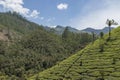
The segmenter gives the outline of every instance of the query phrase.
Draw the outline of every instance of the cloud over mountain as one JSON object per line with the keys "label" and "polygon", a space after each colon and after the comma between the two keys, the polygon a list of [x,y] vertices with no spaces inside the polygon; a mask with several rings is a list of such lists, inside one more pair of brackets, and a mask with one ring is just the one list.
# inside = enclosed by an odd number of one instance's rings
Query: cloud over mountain
{"label": "cloud over mountain", "polygon": [[10,11],[8,10],[13,11],[14,11],[21,14],[26,17],[28,17],[37,18],[40,13],[36,10],[33,10],[33,11],[27,8],[26,8],[23,6],[24,4],[23,0],[0,0],[0,5],[4,7],[3,8],[7,11]]}

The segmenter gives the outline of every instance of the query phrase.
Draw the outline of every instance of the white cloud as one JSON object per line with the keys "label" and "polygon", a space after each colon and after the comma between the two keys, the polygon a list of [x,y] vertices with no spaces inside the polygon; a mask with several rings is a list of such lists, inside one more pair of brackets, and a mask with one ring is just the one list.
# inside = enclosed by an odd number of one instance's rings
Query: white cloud
{"label": "white cloud", "polygon": [[62,4],[57,5],[57,9],[62,10],[66,10],[68,8],[68,4],[64,3],[60,3]]}
{"label": "white cloud", "polygon": [[41,20],[44,20],[44,17],[40,17]]}
{"label": "white cloud", "polygon": [[[105,24],[105,23],[107,19],[113,19],[120,24],[120,4],[119,6],[120,1],[118,0],[103,0],[106,7],[92,11],[91,12],[86,14],[87,15],[82,16],[80,15],[73,19],[73,21],[71,25],[73,26],[77,26],[75,27],[79,29],[83,29],[89,27],[90,27],[98,29],[102,28],[108,25]],[[101,5],[102,7],[102,2]]]}
{"label": "white cloud", "polygon": [[40,14],[37,10],[33,10],[33,11],[30,16],[31,17],[38,18],[39,13]]}
{"label": "white cloud", "polygon": [[53,25],[51,26],[48,27],[54,28],[57,26],[55,25]]}
{"label": "white cloud", "polygon": [[37,16],[38,18],[39,12],[36,10],[31,11],[30,9],[23,7],[24,2],[22,1],[24,0],[0,0],[0,5],[2,5],[5,10],[6,8],[7,12],[9,10],[14,11],[23,15],[23,16],[36,18]]}

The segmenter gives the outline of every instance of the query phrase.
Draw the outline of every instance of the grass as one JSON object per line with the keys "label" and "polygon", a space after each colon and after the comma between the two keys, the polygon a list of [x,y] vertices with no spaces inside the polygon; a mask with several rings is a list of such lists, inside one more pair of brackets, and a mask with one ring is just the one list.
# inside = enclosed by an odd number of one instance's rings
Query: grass
{"label": "grass", "polygon": [[[104,35],[104,37],[105,38],[96,40],[92,45],[92,43],[90,44],[85,48],[74,55],[65,60],[51,68],[48,69],[36,75],[29,78],[27,79],[30,80],[36,80],[36,77],[39,77],[39,80],[103,80],[100,78],[103,78],[105,80],[120,80],[120,26],[112,31],[111,38],[108,42],[107,40],[108,36],[108,34]],[[101,53],[100,51],[100,47],[101,43],[103,45],[104,49]]]}

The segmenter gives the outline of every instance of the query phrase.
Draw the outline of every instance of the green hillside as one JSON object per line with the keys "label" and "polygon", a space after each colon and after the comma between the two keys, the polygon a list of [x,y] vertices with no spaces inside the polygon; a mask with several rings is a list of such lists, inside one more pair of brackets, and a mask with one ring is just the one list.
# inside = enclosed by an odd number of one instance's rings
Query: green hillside
{"label": "green hillside", "polygon": [[39,28],[43,29],[42,28],[42,27],[37,24],[34,23],[27,20],[27,19],[15,12],[11,13],[13,12],[8,12],[4,13],[0,13],[0,25],[4,26],[1,28],[5,29],[9,29],[8,28],[11,30],[13,30],[17,32],[18,33],[24,34]]}
{"label": "green hillside", "polygon": [[44,27],[29,21],[20,15],[14,12],[13,13],[9,12],[5,13],[0,13],[0,80],[26,80],[26,78],[46,69],[51,67],[68,57],[77,51],[80,50],[88,44],[92,40],[92,36],[91,35],[87,33],[83,33],[79,34],[77,33],[73,33],[68,30],[65,30],[63,35],[57,35],[52,32],[46,31],[46,30],[42,28]]}
{"label": "green hillside", "polygon": [[97,40],[93,43],[89,44],[87,47],[82,50],[78,52],[74,55],[63,61],[55,66],[40,73],[35,75],[35,76],[29,78],[28,80],[120,80],[120,27],[116,28],[117,29],[112,30],[112,32],[110,40],[108,40],[108,35],[105,35],[104,37]]}
{"label": "green hillside", "polygon": [[[64,55],[64,57],[62,56],[66,51],[61,43],[61,41],[60,37],[52,33],[46,31],[40,26],[39,25],[29,21],[24,18],[20,15],[16,13],[6,12],[8,13],[0,13],[0,80],[25,80],[26,76],[32,75],[47,68],[52,66],[58,61],[62,59],[64,59],[65,56],[66,58],[69,54]],[[12,39],[10,40],[9,41],[8,34],[8,30],[9,28],[9,33]],[[18,38],[15,38],[16,37]]]}
{"label": "green hillside", "polygon": [[[29,21],[25,18],[19,14],[15,12],[7,12],[3,13],[5,12],[0,12],[0,33],[1,31],[0,36],[0,40],[8,41],[9,39],[16,40],[14,39],[19,39],[23,36],[29,33],[30,32],[31,32],[37,29],[43,30],[42,26],[39,26],[39,25]],[[2,37],[1,35],[2,33]]]}

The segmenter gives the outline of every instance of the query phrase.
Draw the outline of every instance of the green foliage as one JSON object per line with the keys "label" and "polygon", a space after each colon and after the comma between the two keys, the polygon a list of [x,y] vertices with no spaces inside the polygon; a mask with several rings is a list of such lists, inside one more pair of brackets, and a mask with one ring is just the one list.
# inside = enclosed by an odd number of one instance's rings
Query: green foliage
{"label": "green foliage", "polygon": [[101,71],[100,70],[101,78],[98,79],[103,80],[104,80],[104,73],[105,72]]}
{"label": "green foliage", "polygon": [[[120,43],[120,27],[119,27],[115,29],[111,32],[111,38],[109,42],[106,42],[107,37],[108,39],[109,34],[104,35],[102,40],[101,38],[95,41],[94,44],[90,44],[87,46],[82,50],[73,55],[60,63],[51,68],[48,69],[44,71],[39,73],[39,76],[41,80],[119,80],[120,78],[120,61],[120,47],[119,49]],[[99,47],[101,41],[103,45],[104,43],[104,50],[102,55],[100,51],[99,53],[100,48]],[[28,78],[28,80],[35,80],[36,75],[32,76],[33,77]],[[82,66],[80,66],[81,60],[82,62]]]}
{"label": "green foliage", "polygon": [[5,54],[5,48],[6,44],[2,41],[0,41],[0,54],[3,55]]}
{"label": "green foliage", "polygon": [[25,34],[36,29],[40,29],[38,28],[42,29],[43,28],[38,25],[32,22],[27,21],[27,20],[17,13],[16,12],[10,13],[12,12],[9,12],[5,13],[0,13],[0,24],[4,26],[4,29],[8,30],[8,27],[10,32],[8,33],[11,33],[11,31],[14,31],[19,34]]}
{"label": "green foliage", "polygon": [[82,61],[80,61],[80,66],[82,66]]}
{"label": "green foliage", "polygon": [[104,50],[104,45],[102,44],[100,44],[99,48],[100,46],[100,48],[99,52],[103,52]]}
{"label": "green foliage", "polygon": [[54,31],[50,30],[52,31],[48,32],[41,27],[43,26],[40,26],[34,23],[30,22],[17,13],[13,12],[14,13],[9,12],[7,13],[0,13],[0,33],[3,34],[8,37],[9,34],[11,39],[11,41],[9,38],[4,41],[5,40],[1,40],[0,43],[0,71],[2,75],[2,77],[0,74],[0,80],[26,80],[26,77],[30,76],[51,67],[60,61],[61,61],[77,51],[78,50],[80,50],[87,44],[91,41],[91,35],[87,33],[80,33],[82,34],[72,33],[68,31],[67,29],[63,35],[65,36],[54,34]]}
{"label": "green foliage", "polygon": [[99,49],[100,47],[99,52],[104,52],[104,46],[106,42],[105,43],[103,38],[100,38],[99,41]]}
{"label": "green foliage", "polygon": [[61,46],[61,41],[60,41],[58,36],[51,33],[48,33],[44,31],[40,30],[37,30],[33,32],[26,36],[25,37],[27,38],[23,38],[21,41],[21,44],[25,47],[23,48],[27,48],[31,49],[36,52],[39,53],[50,56],[53,56],[57,53],[62,54],[64,50],[63,49],[62,44]]}
{"label": "green foliage", "polygon": [[64,47],[67,51],[67,53],[73,53],[79,50],[80,49],[84,48],[86,44],[87,44],[92,41],[92,35],[91,35],[87,33],[74,33],[69,31],[68,27],[66,27],[62,35],[62,40]]}
{"label": "green foliage", "polygon": [[113,60],[112,64],[114,65],[116,63],[116,59],[114,57]]}
{"label": "green foliage", "polygon": [[69,37],[70,33],[69,29],[70,28],[66,27],[62,35],[62,39],[68,39],[70,36]]}
{"label": "green foliage", "polygon": [[102,32],[100,32],[100,38],[102,39],[104,35],[104,33]]}
{"label": "green foliage", "polygon": [[113,19],[111,20],[107,19],[106,23],[109,27],[109,40],[111,36],[111,25],[118,25],[118,23],[116,23]]}
{"label": "green foliage", "polygon": [[95,34],[96,33],[92,32],[92,42],[96,41],[95,40]]}
{"label": "green foliage", "polygon": [[40,80],[39,75],[37,75],[35,79],[36,80]]}

